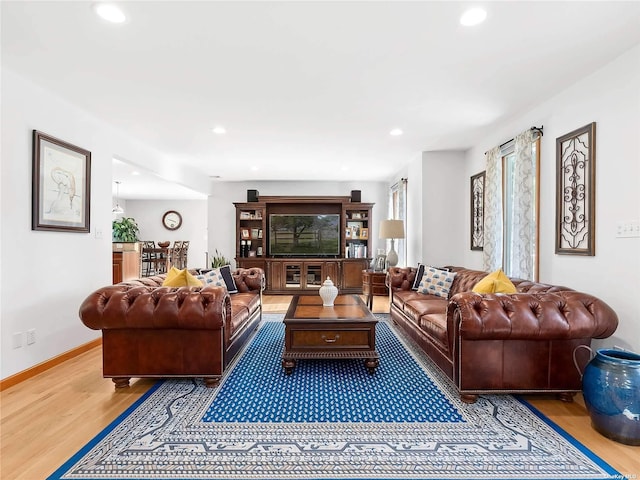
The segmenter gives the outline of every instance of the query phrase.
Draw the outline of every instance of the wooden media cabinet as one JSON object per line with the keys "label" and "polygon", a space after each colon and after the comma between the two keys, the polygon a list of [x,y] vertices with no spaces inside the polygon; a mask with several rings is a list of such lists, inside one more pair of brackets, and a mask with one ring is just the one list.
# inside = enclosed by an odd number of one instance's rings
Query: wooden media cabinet
{"label": "wooden media cabinet", "polygon": [[[342,293],[362,293],[362,270],[367,269],[373,253],[369,234],[371,225],[373,203],[352,202],[349,196],[296,197],[288,196],[260,197],[257,202],[234,203],[236,210],[236,265],[243,268],[260,267],[266,272],[266,294],[316,294],[325,279],[329,276]],[[270,222],[274,216],[314,216],[325,215],[339,219],[338,244],[332,255],[316,255],[275,254],[271,253],[273,229]]]}

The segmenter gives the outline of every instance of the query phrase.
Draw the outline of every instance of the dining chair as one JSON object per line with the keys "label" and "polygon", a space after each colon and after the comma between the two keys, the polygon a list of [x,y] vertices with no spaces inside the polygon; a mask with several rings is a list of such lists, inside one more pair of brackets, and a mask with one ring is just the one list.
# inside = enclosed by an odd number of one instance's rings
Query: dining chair
{"label": "dining chair", "polygon": [[173,248],[171,250],[171,265],[177,268],[182,269],[184,268],[181,262],[181,258],[183,246],[183,241],[175,240],[173,244]]}
{"label": "dining chair", "polygon": [[142,276],[147,277],[152,275],[155,273],[156,259],[156,252],[154,251],[156,247],[155,241],[143,241],[142,244]]}

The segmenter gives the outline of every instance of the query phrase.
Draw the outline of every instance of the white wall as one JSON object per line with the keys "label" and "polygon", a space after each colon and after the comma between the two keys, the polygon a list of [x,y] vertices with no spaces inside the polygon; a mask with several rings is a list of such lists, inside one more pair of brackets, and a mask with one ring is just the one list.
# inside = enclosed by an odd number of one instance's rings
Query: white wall
{"label": "white wall", "polygon": [[[98,337],[101,333],[84,327],[78,316],[78,308],[88,293],[97,288],[112,283],[111,240],[112,159],[114,155],[132,160],[153,170],[171,172],[175,163],[161,153],[141,145],[118,130],[10,70],[2,65],[0,204],[2,230],[0,234],[0,334],[0,377],[6,378]],[[31,231],[31,196],[32,132],[34,128],[91,151],[91,233],[78,233]],[[182,183],[204,192],[202,180],[195,172],[183,168],[170,174]],[[36,329],[36,344],[26,346],[25,332],[30,329]],[[22,332],[23,347],[12,349],[12,334]],[[102,231],[102,238],[96,238],[96,231]]]}
{"label": "white wall", "polygon": [[465,216],[457,212],[463,212],[468,203],[464,201],[467,184],[464,177],[461,173],[464,169],[465,161],[465,154],[461,151],[433,151],[423,153],[422,178],[422,207],[423,213],[422,236],[422,257],[419,261],[426,264],[439,266],[450,265],[463,265],[463,252],[468,243],[468,235],[465,235]]}
{"label": "white wall", "polygon": [[[140,228],[140,240],[146,240],[165,241],[186,240],[190,241],[188,253],[188,268],[203,268],[208,266],[207,255],[207,200],[127,200],[124,216],[133,217]],[[162,217],[169,209],[179,212],[182,217],[182,226],[176,230],[168,230],[162,224]]]}
{"label": "white wall", "polygon": [[424,211],[422,198],[423,196],[423,166],[422,155],[420,155],[408,165],[402,177],[407,178],[407,221],[406,228],[407,266],[414,266],[420,263],[424,263],[423,258],[423,211]]}
{"label": "white wall", "polygon": [[[614,336],[601,342],[593,342],[596,347],[617,345],[640,352],[640,238],[615,238],[616,226],[619,222],[640,221],[640,45],[613,61],[613,62],[523,115],[496,127],[486,141],[467,152],[467,164],[464,176],[467,184],[470,176],[484,170],[484,152],[532,126],[544,125],[544,135],[541,142],[540,229],[540,282],[563,285],[593,294],[605,301],[618,313],[620,324]],[[596,256],[555,255],[555,214],[556,162],[555,139],[590,122],[596,122]],[[464,265],[473,268],[482,268],[482,252],[471,251],[465,244]],[[459,215],[465,219],[466,232],[465,237],[469,237],[469,193],[467,188],[464,209]]]}
{"label": "white wall", "polygon": [[407,197],[407,266],[415,266],[419,263],[442,266],[447,265],[464,265],[463,250],[465,246],[465,219],[458,214],[464,207],[466,182],[461,172],[465,167],[465,151],[433,151],[424,152],[393,178],[408,178]]}
{"label": "white wall", "polygon": [[246,192],[249,188],[258,190],[260,196],[349,196],[352,190],[361,190],[361,202],[366,203],[374,203],[370,233],[373,251],[377,248],[384,248],[384,240],[378,239],[379,221],[386,218],[387,206],[387,198],[389,185],[385,182],[350,182],[298,181],[238,182],[216,182],[213,185],[209,199],[208,219],[209,229],[209,251],[213,253],[217,248],[226,258],[233,258],[235,254],[235,211],[234,202],[247,202]]}

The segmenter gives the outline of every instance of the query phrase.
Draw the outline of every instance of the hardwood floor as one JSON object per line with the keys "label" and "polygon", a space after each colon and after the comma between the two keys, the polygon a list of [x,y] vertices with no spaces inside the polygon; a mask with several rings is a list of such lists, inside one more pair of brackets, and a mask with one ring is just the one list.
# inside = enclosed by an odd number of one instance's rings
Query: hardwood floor
{"label": "hardwood floor", "polygon": [[[7,480],[21,479],[28,480],[44,479],[54,471],[141,396],[156,382],[152,379],[132,379],[131,388],[115,391],[111,380],[102,378],[101,348],[97,347],[3,391],[1,395],[0,478]],[[640,477],[640,448],[623,445],[602,437],[592,429],[581,397],[571,405],[552,398],[529,396],[528,400],[538,409],[619,471],[632,479]],[[264,311],[268,313],[285,313],[291,296],[264,296]],[[374,297],[374,313],[388,313],[387,297]]]}

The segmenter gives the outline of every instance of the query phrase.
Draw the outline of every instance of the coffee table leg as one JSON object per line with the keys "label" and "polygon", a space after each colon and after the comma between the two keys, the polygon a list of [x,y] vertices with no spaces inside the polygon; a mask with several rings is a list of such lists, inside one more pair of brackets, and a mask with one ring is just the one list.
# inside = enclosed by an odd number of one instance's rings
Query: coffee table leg
{"label": "coffee table leg", "polygon": [[376,369],[379,365],[379,359],[375,358],[370,358],[365,360],[365,365],[368,370],[370,374],[374,374],[376,370]]}
{"label": "coffee table leg", "polygon": [[283,357],[282,361],[282,365],[285,370],[286,375],[290,375],[292,372],[297,362],[293,359],[284,359]]}

